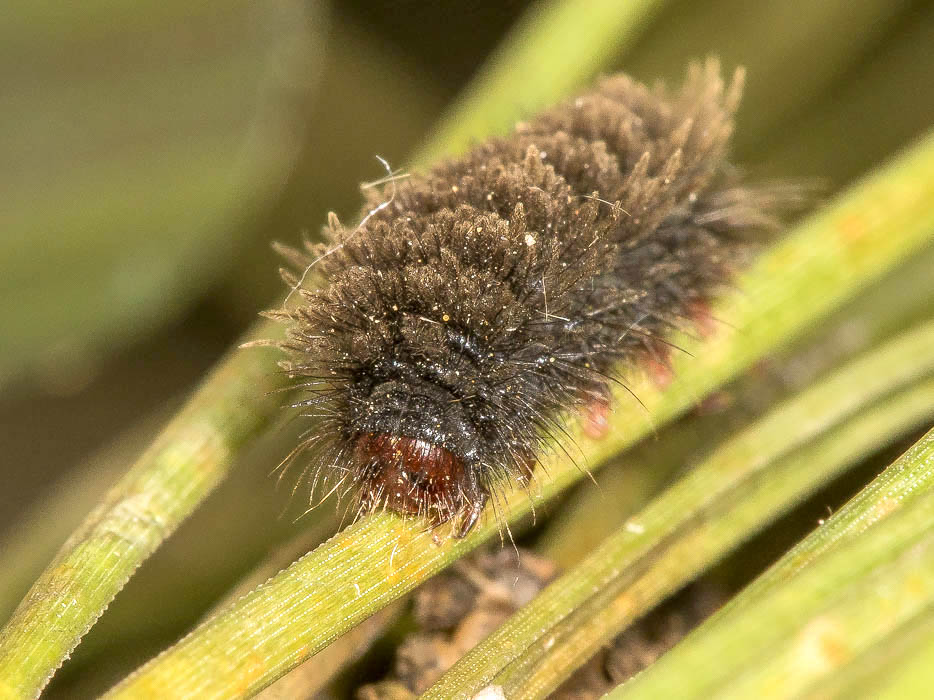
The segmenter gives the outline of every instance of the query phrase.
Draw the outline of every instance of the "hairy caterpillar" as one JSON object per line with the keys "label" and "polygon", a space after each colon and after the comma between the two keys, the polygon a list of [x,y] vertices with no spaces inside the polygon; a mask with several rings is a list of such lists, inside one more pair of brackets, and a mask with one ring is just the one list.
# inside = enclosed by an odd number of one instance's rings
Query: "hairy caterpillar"
{"label": "hairy caterpillar", "polygon": [[[284,367],[311,395],[297,404],[321,419],[315,434],[296,448],[316,465],[313,490],[320,474],[358,489],[360,511],[375,507],[424,516],[437,524],[458,516],[457,535],[467,534],[499,485],[527,481],[543,448],[562,431],[561,413],[606,401],[608,383],[618,370],[650,358],[664,363],[666,331],[686,325],[747,257],[757,233],[778,229],[780,212],[789,202],[780,189],[742,185],[725,158],[741,87],[741,72],[725,85],[716,61],[691,66],[681,90],[649,89],[622,75],[603,79],[595,89],[518,125],[511,136],[482,143],[460,159],[443,162],[427,172],[369,193],[362,224],[347,229],[331,214],[324,244],[306,244],[304,250],[279,247],[302,276],[283,270],[284,280],[301,295],[301,304],[267,314],[288,323]],[[318,290],[303,288],[305,274],[313,264],[324,283]]]}

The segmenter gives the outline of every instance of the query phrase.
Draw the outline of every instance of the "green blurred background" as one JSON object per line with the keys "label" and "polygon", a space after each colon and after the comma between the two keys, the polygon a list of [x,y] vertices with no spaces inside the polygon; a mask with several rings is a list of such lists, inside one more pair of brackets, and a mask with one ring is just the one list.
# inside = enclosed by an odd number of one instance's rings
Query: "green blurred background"
{"label": "green blurred background", "polygon": [[[0,489],[0,547],[5,548],[0,610],[4,619],[69,532],[211,365],[282,291],[270,241],[293,242],[319,229],[330,209],[351,220],[359,205],[358,183],[384,176],[377,154],[397,168],[430,137],[433,125],[519,19],[541,3],[520,0],[437,2],[414,0],[143,2],[39,3],[9,0],[0,16],[0,434],[5,488]],[[650,15],[635,42],[614,59],[615,66],[644,79],[677,81],[689,59],[713,54],[748,69],[747,93],[737,126],[735,158],[757,176],[818,176],[832,193],[934,125],[934,4],[915,0],[821,0],[806,4],[771,0],[672,0]],[[53,685],[50,696],[75,697],[96,691],[178,636],[244,573],[307,523],[294,521],[305,502],[266,476],[282,457],[298,426],[284,423],[243,459],[235,474],[134,578]],[[527,106],[516,100],[514,118],[527,117]]]}

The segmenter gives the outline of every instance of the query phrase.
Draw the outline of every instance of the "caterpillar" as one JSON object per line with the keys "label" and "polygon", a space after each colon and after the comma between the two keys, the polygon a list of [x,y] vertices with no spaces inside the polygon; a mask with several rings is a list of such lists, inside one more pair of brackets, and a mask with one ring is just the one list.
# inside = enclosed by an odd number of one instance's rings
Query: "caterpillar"
{"label": "caterpillar", "polygon": [[[789,198],[777,187],[746,185],[726,157],[744,76],[740,70],[726,83],[716,60],[690,66],[680,90],[651,89],[622,74],[604,78],[591,90],[516,126],[513,134],[477,145],[463,157],[444,161],[424,173],[368,190],[360,225],[350,228],[330,214],[323,243],[277,247],[292,266],[281,274],[300,301],[266,313],[287,324],[282,367],[309,394],[294,405],[319,419],[313,433],[294,450],[314,464],[313,492],[323,472],[339,488],[355,488],[359,513],[378,507],[440,523],[455,519],[454,536],[467,535],[491,498],[506,484],[527,484],[543,451],[564,434],[567,414],[607,402],[609,383],[640,362],[666,360],[666,335],[697,320],[705,307],[769,233],[778,231]],[[313,266],[320,286],[305,288],[305,276]]]}

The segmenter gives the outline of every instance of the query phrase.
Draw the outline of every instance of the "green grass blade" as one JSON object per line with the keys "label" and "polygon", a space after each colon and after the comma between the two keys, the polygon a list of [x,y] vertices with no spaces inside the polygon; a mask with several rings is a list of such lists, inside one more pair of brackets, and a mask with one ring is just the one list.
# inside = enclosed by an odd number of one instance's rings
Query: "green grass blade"
{"label": "green grass blade", "polygon": [[[875,651],[882,659],[882,663],[871,664],[870,668],[877,671],[880,678],[875,678],[876,684],[872,690],[877,700],[903,700],[907,698],[920,698],[929,693],[931,685],[931,670],[934,666],[934,611],[929,611],[922,619],[915,620],[892,639],[876,646]],[[847,680],[855,681],[851,687],[858,690],[867,688],[864,678],[850,676]],[[887,648],[902,653],[897,660],[893,660],[890,654],[884,653]],[[864,656],[850,666],[855,666],[859,663],[865,666],[870,660]],[[903,637],[908,637],[908,649],[904,648]]]}
{"label": "green grass blade", "polygon": [[[854,499],[796,549],[819,552],[842,536],[846,540],[816,556],[804,569],[780,585],[763,591],[747,604],[739,604],[708,621],[653,666],[609,695],[612,699],[670,697],[688,698],[725,697],[797,697],[826,679],[862,653],[869,651],[914,619],[923,620],[934,601],[934,437],[933,429],[878,478],[904,485],[895,494],[874,482],[868,497]],[[861,533],[847,527],[846,523],[876,521],[881,513],[886,516]],[[788,567],[784,559],[762,576],[769,579],[776,570],[783,581]]]}
{"label": "green grass blade", "polygon": [[493,133],[503,132],[513,124],[566,95],[574,88],[585,83],[610,62],[636,38],[657,10],[665,4],[664,0],[548,0],[532,8],[515,26],[472,83],[461,95],[435,130],[433,137],[415,159],[419,162],[429,162],[448,153],[464,150],[472,142]]}
{"label": "green grass blade", "polygon": [[929,606],[928,610],[909,619],[886,637],[863,652],[855,655],[834,673],[811,686],[808,691],[813,697],[836,698],[870,697],[876,700],[887,698],[895,700],[925,697],[930,687],[934,647],[934,607]]}
{"label": "green grass blade", "polygon": [[[181,523],[225,475],[237,451],[266,427],[283,402],[282,394],[269,394],[284,384],[285,376],[275,370],[275,352],[256,350],[234,351],[209,377],[185,407],[65,543],[58,555],[35,583],[0,634],[0,699],[36,696],[141,563]],[[259,330],[259,337],[272,337],[280,330],[266,325]]]}

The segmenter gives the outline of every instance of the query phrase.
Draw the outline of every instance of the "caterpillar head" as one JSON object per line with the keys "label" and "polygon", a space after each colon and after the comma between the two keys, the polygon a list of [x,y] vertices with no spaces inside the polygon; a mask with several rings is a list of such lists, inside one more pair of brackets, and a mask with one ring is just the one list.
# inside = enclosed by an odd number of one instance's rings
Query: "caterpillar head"
{"label": "caterpillar head", "polygon": [[[539,408],[528,405],[527,373],[515,370],[529,346],[513,338],[516,347],[503,346],[504,328],[521,327],[523,319],[512,318],[514,303],[500,282],[476,272],[467,279],[409,258],[393,266],[385,250],[370,256],[370,266],[349,266],[347,256],[362,254],[347,247],[334,255],[344,257],[330,266],[328,284],[315,292],[303,292],[306,301],[296,310],[277,312],[289,323],[289,338],[284,347],[294,359],[285,366],[293,376],[310,380],[313,397],[299,403],[321,420],[305,451],[319,468],[356,486],[361,512],[384,507],[401,514],[421,516],[437,524],[456,518],[455,534],[462,536],[472,528],[497,485],[512,480],[527,482],[540,436],[534,418]],[[355,241],[360,247],[376,237]],[[537,359],[525,363],[534,369]],[[486,320],[499,317],[496,325]]]}
{"label": "caterpillar head", "polygon": [[527,451],[532,436],[525,413],[514,404],[519,382],[511,356],[508,360],[469,333],[452,325],[452,315],[441,312],[436,322],[422,312],[404,312],[393,318],[392,331],[386,336],[373,330],[357,350],[353,362],[355,369],[338,398],[343,422],[340,434],[353,443],[352,463],[365,507],[385,506],[397,512],[425,516],[435,523],[458,517],[457,533],[462,536],[473,526],[494,488],[508,475],[526,480],[533,458]]}

